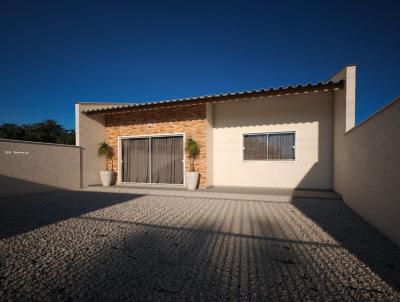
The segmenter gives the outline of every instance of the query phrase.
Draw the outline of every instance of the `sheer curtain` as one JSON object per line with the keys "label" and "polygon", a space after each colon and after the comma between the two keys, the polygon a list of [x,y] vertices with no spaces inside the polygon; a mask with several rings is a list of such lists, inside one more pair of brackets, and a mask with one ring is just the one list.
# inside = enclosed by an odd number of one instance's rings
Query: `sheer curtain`
{"label": "sheer curtain", "polygon": [[294,159],[295,155],[294,153],[295,137],[295,133],[274,133],[268,134],[244,135],[244,160],[277,160]]}
{"label": "sheer curtain", "polygon": [[289,133],[287,134],[269,134],[268,137],[268,159],[294,159],[294,134]]}
{"label": "sheer curtain", "polygon": [[183,184],[183,137],[155,137],[151,139],[151,182],[154,183]]}
{"label": "sheer curtain", "polygon": [[126,139],[122,140],[123,171],[122,180],[125,182],[132,182],[147,183],[150,181],[149,168],[149,138],[138,138],[136,139]]}
{"label": "sheer curtain", "polygon": [[244,138],[244,159],[247,160],[266,160],[268,155],[267,151],[268,145],[268,140],[267,135],[262,134],[260,135],[245,135]]}

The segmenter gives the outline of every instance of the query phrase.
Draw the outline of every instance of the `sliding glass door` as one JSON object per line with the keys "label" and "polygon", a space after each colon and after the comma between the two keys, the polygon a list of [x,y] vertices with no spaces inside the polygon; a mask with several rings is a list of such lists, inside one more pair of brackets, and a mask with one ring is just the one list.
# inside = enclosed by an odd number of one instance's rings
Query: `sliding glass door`
{"label": "sliding glass door", "polygon": [[137,138],[133,139],[123,139],[122,142],[122,182],[127,182],[150,183],[150,174],[149,165],[150,161],[149,154],[149,138]]}
{"label": "sliding glass door", "polygon": [[183,184],[183,140],[181,136],[177,137],[158,137],[150,138],[151,146],[151,182],[156,183]]}
{"label": "sliding glass door", "polygon": [[146,137],[122,139],[121,143],[122,151],[122,182],[151,183],[178,184],[183,184],[183,136],[159,136],[157,137]]}

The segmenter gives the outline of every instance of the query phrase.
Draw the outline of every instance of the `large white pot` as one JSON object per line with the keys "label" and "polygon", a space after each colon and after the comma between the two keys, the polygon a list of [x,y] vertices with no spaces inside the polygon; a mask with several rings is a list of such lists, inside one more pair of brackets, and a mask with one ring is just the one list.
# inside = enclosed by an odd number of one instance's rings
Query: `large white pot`
{"label": "large white pot", "polygon": [[106,171],[102,170],[104,171],[100,171],[100,176],[102,185],[106,187],[110,186],[112,182],[113,178],[113,172],[111,171]]}
{"label": "large white pot", "polygon": [[194,172],[185,172],[185,180],[186,186],[188,189],[189,190],[195,190],[197,186],[198,182],[199,174],[200,173],[196,171]]}

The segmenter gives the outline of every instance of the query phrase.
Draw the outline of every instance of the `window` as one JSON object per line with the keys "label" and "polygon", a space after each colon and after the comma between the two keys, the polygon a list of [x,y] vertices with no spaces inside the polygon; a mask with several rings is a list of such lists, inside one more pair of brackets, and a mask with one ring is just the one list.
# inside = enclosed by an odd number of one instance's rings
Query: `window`
{"label": "window", "polygon": [[244,134],[244,160],[295,160],[295,133],[291,132],[289,133],[285,132],[283,133],[274,133],[252,134]]}

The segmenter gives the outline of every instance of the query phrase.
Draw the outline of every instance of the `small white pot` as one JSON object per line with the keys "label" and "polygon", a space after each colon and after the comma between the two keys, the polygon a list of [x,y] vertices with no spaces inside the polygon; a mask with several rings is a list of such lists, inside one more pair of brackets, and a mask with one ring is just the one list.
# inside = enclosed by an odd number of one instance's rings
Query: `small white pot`
{"label": "small white pot", "polygon": [[197,186],[198,182],[199,174],[200,173],[196,171],[194,172],[185,172],[185,183],[188,190],[195,190]]}
{"label": "small white pot", "polygon": [[100,171],[100,176],[102,185],[106,187],[110,186],[112,182],[113,178],[113,172],[111,171],[106,171],[102,170],[104,171]]}

